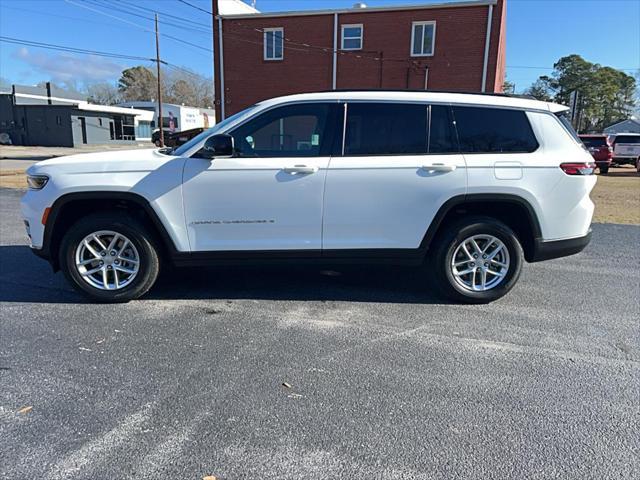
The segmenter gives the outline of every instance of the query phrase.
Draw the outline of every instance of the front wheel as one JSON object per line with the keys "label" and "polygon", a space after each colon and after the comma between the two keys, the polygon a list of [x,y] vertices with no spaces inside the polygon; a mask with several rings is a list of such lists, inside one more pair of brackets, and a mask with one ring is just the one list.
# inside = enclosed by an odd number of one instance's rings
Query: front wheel
{"label": "front wheel", "polygon": [[431,258],[436,286],[444,295],[456,301],[467,303],[488,303],[504,296],[513,288],[520,275],[524,257],[522,248],[514,232],[502,222],[489,217],[471,217],[449,225],[436,239],[437,243]]}
{"label": "front wheel", "polygon": [[135,219],[127,215],[112,213],[103,213],[88,216],[81,219],[68,230],[62,241],[60,252],[60,265],[67,279],[79,291],[94,300],[107,303],[124,302],[140,297],[149,290],[154,283],[159,273],[159,260],[153,237],[143,225]]}

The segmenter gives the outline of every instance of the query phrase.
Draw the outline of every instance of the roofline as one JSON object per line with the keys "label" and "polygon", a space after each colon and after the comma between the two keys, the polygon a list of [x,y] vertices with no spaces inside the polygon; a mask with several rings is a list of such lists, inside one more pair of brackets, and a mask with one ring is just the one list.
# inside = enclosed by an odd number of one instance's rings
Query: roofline
{"label": "roofline", "polygon": [[496,5],[498,0],[464,0],[457,2],[445,2],[425,4],[400,5],[376,7],[336,9],[284,11],[278,12],[264,12],[249,14],[235,14],[219,15],[220,18],[227,19],[269,18],[280,17],[305,16],[326,15],[354,13],[370,13],[392,11],[423,10],[446,8],[454,8],[480,6]]}
{"label": "roofline", "polygon": [[16,93],[12,95],[15,97],[27,98],[41,100],[49,100],[64,103],[62,104],[17,104],[21,106],[44,106],[42,105],[50,106],[71,107],[79,110],[126,114],[138,116],[145,116],[149,112],[145,110],[137,110],[133,108],[94,104],[90,103],[85,100],[75,99],[70,99],[61,97],[22,93]]}
{"label": "roofline", "polygon": [[[529,110],[545,111],[555,114],[568,111],[569,107],[555,103],[542,101],[527,97],[499,94],[485,94],[477,92],[466,93],[462,92],[445,92],[430,90],[354,90],[329,90],[321,92],[312,92],[287,95],[264,100],[259,104],[278,104],[287,102],[308,101],[338,101],[342,102],[359,101],[420,101],[466,105],[494,106],[507,108],[511,107]],[[387,93],[394,93],[402,96],[397,98],[381,95]],[[447,98],[451,95],[455,98]]]}
{"label": "roofline", "polygon": [[604,128],[605,129],[611,128],[626,122],[630,122],[629,121],[637,124],[640,125],[640,121],[632,118],[627,118],[629,119],[622,120],[613,124],[610,125]]}
{"label": "roofline", "polygon": [[376,88],[367,88],[363,89],[336,89],[313,92],[308,93],[325,93],[340,92],[344,93],[355,92],[373,92],[377,93],[382,92],[388,92],[395,93],[399,92],[420,93],[428,93],[457,94],[472,95],[491,96],[523,99],[530,100],[538,100],[534,97],[526,94],[514,94],[498,92],[459,91],[444,90],[428,89],[430,90],[418,89],[398,89]]}

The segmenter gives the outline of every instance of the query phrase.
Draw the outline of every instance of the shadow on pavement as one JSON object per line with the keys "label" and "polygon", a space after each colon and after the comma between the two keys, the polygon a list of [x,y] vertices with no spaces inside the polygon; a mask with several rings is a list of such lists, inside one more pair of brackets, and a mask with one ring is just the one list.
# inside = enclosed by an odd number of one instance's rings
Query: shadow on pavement
{"label": "shadow on pavement", "polygon": [[[323,270],[323,266],[296,267],[215,267],[179,269],[170,268],[165,270],[154,287],[144,298],[158,300],[176,300],[183,299],[204,300],[237,299],[312,301],[316,300],[391,303],[441,304],[447,302],[431,293],[432,289],[419,269],[406,267],[341,266],[338,270]],[[0,302],[76,303],[87,303],[86,299],[74,291],[60,272],[54,274],[47,263],[33,255],[27,246],[6,246],[0,246]]]}

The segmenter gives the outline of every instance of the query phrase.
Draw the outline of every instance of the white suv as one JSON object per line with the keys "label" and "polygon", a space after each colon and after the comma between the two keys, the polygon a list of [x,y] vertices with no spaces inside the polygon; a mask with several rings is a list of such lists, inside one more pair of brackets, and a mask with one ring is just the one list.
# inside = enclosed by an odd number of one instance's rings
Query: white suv
{"label": "white suv", "polygon": [[464,302],[489,302],[506,294],[516,283],[524,261],[533,262],[578,253],[588,244],[594,206],[588,195],[596,183],[593,160],[562,115],[567,107],[526,99],[495,95],[378,91],[317,93],[289,96],[261,102],[227,119],[175,150],[156,149],[76,155],[41,162],[28,169],[29,190],[22,199],[22,210],[33,251],[61,270],[75,287],[97,301],[116,302],[140,297],[153,286],[163,261],[174,265],[205,265],[245,261],[294,261],[425,264],[444,294]]}

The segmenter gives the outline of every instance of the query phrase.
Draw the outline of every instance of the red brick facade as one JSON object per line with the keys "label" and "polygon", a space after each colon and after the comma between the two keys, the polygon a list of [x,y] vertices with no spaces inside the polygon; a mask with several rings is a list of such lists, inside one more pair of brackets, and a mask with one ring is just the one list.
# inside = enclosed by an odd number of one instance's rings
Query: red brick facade
{"label": "red brick facade", "polygon": [[[424,89],[426,68],[428,67],[428,90],[481,91],[488,17],[491,1],[484,5],[405,9],[357,9],[338,12],[338,48],[340,48],[341,24],[363,24],[363,49],[356,51],[337,51],[337,89]],[[299,15],[273,16],[260,14],[251,16],[226,16],[222,18],[224,70],[224,96],[226,117],[263,99],[294,93],[331,90],[333,85],[334,13],[308,14],[301,11]],[[505,73],[505,0],[494,0],[485,91],[501,92]],[[412,21],[436,21],[434,56],[424,57],[411,57]],[[284,29],[284,60],[265,61],[262,29],[280,27]]]}

